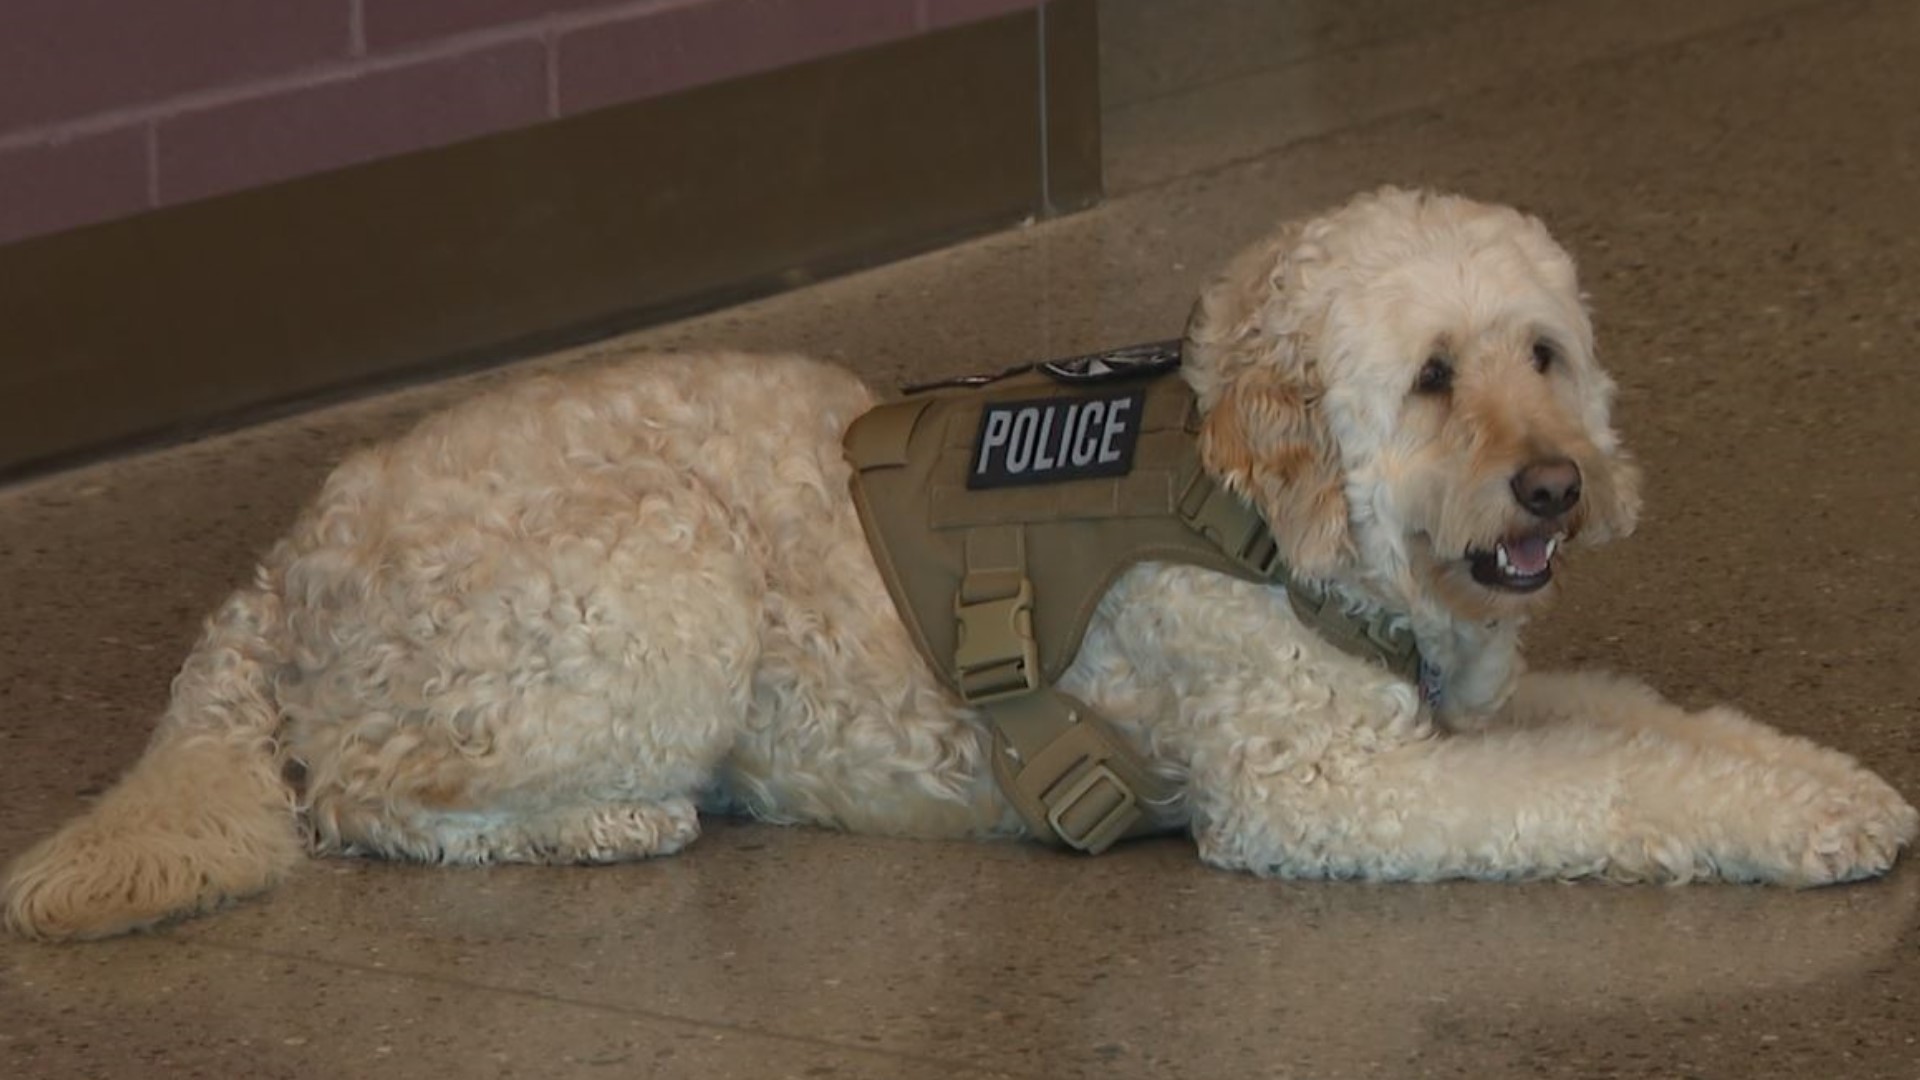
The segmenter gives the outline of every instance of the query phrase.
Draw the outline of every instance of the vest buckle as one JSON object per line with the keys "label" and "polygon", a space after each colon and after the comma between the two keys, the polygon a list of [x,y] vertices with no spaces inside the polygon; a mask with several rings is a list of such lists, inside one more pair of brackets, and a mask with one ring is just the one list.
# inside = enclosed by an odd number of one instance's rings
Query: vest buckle
{"label": "vest buckle", "polygon": [[1141,814],[1136,796],[1132,789],[1102,762],[1088,762],[1076,773],[1070,774],[1042,796],[1049,824],[1058,838],[1069,847],[1088,854],[1099,854],[1123,837]]}
{"label": "vest buckle", "polygon": [[1022,575],[1016,592],[1011,596],[969,601],[956,594],[954,607],[958,628],[955,662],[959,694],[971,706],[1035,691],[1040,685],[1039,661],[1032,626],[1032,583]]}

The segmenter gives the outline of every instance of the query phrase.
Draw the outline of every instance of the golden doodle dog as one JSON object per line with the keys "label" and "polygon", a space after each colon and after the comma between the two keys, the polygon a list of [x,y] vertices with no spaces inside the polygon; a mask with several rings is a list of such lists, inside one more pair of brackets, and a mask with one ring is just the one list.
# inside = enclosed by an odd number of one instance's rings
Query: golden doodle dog
{"label": "golden doodle dog", "polygon": [[[938,682],[896,614],[852,504],[842,434],[877,398],[849,373],[790,355],[661,357],[525,383],[466,403],[340,465],[286,539],[206,626],[143,758],[87,813],[14,861],[5,884],[5,921],[16,934],[49,939],[104,936],[210,908],[275,884],[309,853],[347,853],[446,863],[599,863],[671,854],[695,840],[702,812],[927,838],[1020,835],[1025,827],[994,785],[984,722]],[[1386,189],[1284,229],[1233,261],[1199,298],[1181,372],[1199,400],[1204,467],[1263,514],[1296,576],[1412,632],[1439,685],[1437,695],[1321,641],[1276,588],[1192,566],[1142,562],[1107,591],[1059,688],[1100,710],[1180,791],[1158,823],[1190,832],[1205,863],[1279,877],[1392,879],[1590,877],[1667,883],[1713,878],[1810,886],[1882,874],[1920,828],[1920,814],[1855,761],[1722,707],[1688,714],[1624,677],[1524,674],[1518,634],[1547,596],[1563,551],[1631,532],[1639,481],[1609,422],[1611,396],[1570,259],[1535,218],[1458,198]]]}

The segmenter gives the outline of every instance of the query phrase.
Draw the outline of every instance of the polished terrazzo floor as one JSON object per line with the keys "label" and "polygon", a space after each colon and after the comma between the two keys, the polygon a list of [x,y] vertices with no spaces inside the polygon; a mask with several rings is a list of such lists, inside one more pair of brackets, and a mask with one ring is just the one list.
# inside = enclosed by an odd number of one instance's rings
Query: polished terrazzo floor
{"label": "polished terrazzo floor", "polygon": [[[1635,540],[1588,560],[1534,638],[1535,663],[1634,670],[1691,705],[1722,699],[1855,754],[1920,798],[1920,426],[1920,5],[1908,0],[1457,0],[1109,0],[1104,12],[1110,201],[1095,210],[537,363],[664,347],[796,348],[843,360],[884,383],[1175,333],[1206,270],[1275,222],[1387,180],[1453,188],[1541,212],[1580,260],[1621,397],[1620,424],[1649,472],[1648,520]],[[269,898],[153,935],[64,949],[0,941],[0,1077],[1771,1077],[1920,1079],[1920,859],[1878,883],[1801,893],[1745,888],[1284,884],[1213,873],[1172,840],[1082,861],[1023,846],[924,845],[717,822],[689,853],[660,863],[603,869],[447,871],[353,861],[317,862]],[[134,758],[201,615],[235,584],[338,455],[504,373],[406,391],[0,491],[0,859],[78,810]]]}

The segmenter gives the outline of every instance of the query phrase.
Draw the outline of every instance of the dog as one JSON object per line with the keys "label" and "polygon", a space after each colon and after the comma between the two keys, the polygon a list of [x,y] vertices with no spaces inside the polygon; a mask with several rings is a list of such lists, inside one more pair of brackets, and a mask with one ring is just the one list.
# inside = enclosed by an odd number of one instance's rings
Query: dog
{"label": "dog", "polygon": [[[272,886],[310,854],[355,854],[438,863],[603,863],[668,855],[695,841],[702,813],[916,837],[1020,837],[1027,829],[992,780],[986,724],[937,679],[895,611],[850,498],[842,434],[877,398],[850,373],[797,356],[665,356],[528,381],[465,403],[341,464],[288,535],[206,625],[142,759],[85,814],[15,860],[4,885],[5,925],[30,939],[97,938],[208,910]],[[1639,515],[1639,473],[1610,424],[1614,385],[1600,365],[1573,261],[1535,217],[1459,197],[1387,188],[1293,224],[1235,258],[1198,299],[1183,346],[1205,471],[1261,513],[1294,575],[1413,634],[1440,687],[1436,694],[1322,641],[1275,587],[1192,566],[1145,561],[1107,590],[1059,687],[1098,710],[1181,794],[1152,810],[1158,825],[1190,833],[1205,864],[1283,878],[1722,880],[1814,886],[1883,874],[1920,829],[1920,813],[1856,761],[1721,707],[1688,714],[1627,677],[1525,673],[1519,632],[1550,598],[1567,552],[1630,534]]]}

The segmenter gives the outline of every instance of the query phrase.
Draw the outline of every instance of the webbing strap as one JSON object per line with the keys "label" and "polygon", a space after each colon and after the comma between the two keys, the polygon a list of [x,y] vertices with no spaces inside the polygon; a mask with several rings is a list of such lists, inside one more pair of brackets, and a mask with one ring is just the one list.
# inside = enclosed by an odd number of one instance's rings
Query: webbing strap
{"label": "webbing strap", "polygon": [[1263,518],[1247,503],[1220,485],[1210,476],[1196,468],[1176,507],[1181,520],[1251,574],[1259,578],[1290,585],[1288,570],[1281,558],[1279,548]]}
{"label": "webbing strap", "polygon": [[1159,831],[1149,807],[1170,802],[1176,794],[1170,785],[1149,771],[1144,760],[1098,715],[1070,696],[1048,689],[1003,699],[986,710],[994,723],[994,769],[999,787],[1037,838],[1090,854],[1100,853],[1122,838]]}
{"label": "webbing strap", "polygon": [[1252,507],[1202,472],[1195,475],[1180,500],[1179,511],[1182,520],[1250,572],[1284,588],[1295,614],[1321,638],[1348,654],[1366,660],[1378,660],[1395,673],[1416,683],[1420,678],[1420,657],[1416,640],[1406,627],[1393,625],[1384,614],[1365,619],[1347,612],[1325,589],[1292,576],[1265,521]]}
{"label": "webbing strap", "polygon": [[1348,654],[1367,660],[1379,660],[1392,672],[1417,685],[1422,685],[1421,658],[1416,640],[1409,629],[1389,623],[1385,617],[1362,618],[1348,612],[1324,589],[1298,581],[1290,581],[1287,590],[1289,600],[1297,616],[1323,639]]}

